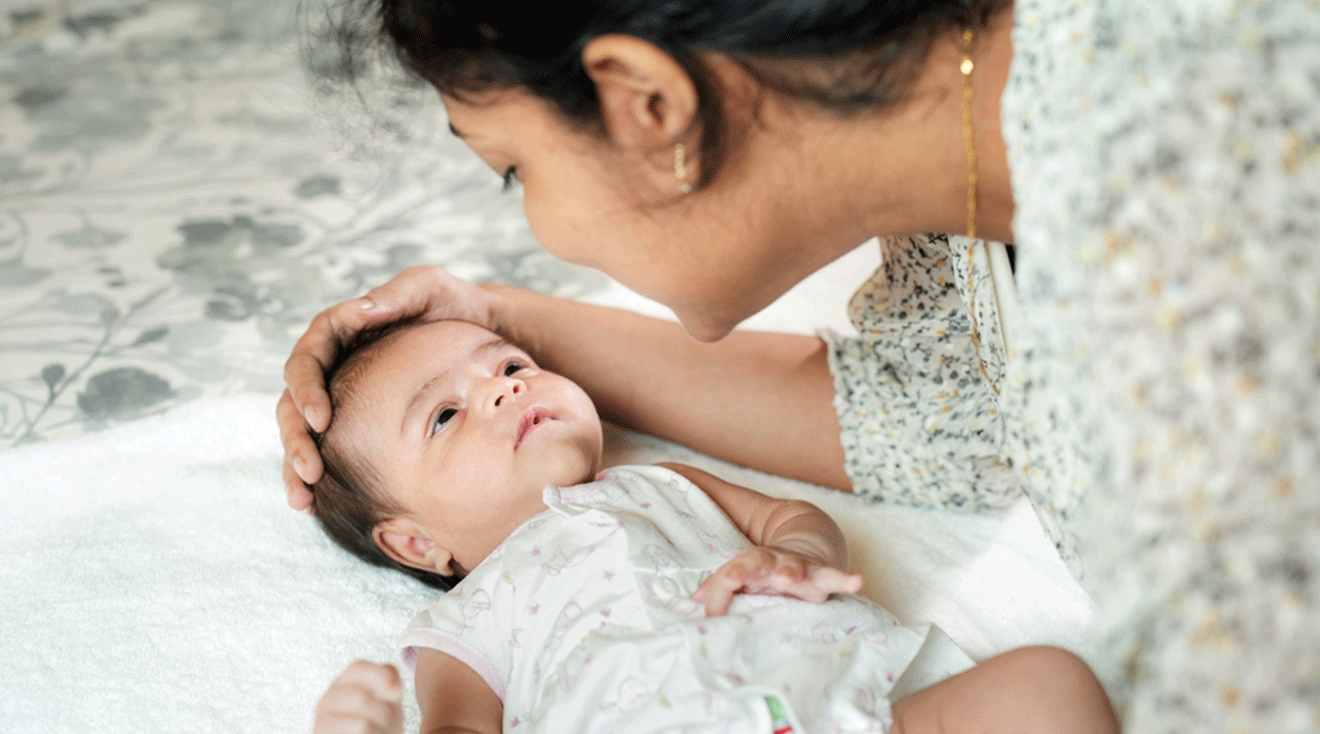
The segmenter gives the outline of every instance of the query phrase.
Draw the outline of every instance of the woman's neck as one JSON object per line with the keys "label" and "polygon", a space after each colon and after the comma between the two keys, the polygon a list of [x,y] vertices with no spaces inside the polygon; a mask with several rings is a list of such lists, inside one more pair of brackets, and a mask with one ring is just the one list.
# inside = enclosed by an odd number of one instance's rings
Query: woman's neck
{"label": "woman's neck", "polygon": [[[835,211],[851,217],[853,227],[869,236],[936,232],[966,234],[969,173],[962,106],[964,81],[960,69],[963,53],[961,33],[935,42],[907,102],[880,114],[847,117],[804,113],[795,116],[805,158],[818,163],[817,194],[834,201]],[[973,56],[972,126],[977,156],[977,236],[1011,243],[1013,199],[1000,122],[1000,102],[1012,55],[1011,38],[1012,8],[997,14],[988,27],[975,33]]]}

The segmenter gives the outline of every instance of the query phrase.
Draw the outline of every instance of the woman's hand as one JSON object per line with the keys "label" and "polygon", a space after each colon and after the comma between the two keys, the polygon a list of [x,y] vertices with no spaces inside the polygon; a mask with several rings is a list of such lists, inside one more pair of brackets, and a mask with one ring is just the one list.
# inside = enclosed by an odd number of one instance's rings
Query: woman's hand
{"label": "woman's hand", "polygon": [[404,722],[402,703],[402,688],[398,671],[393,666],[358,660],[350,665],[334,680],[318,703],[315,713],[313,734],[402,734]]}
{"label": "woman's hand", "polygon": [[788,596],[815,603],[822,603],[833,593],[858,593],[864,581],[861,576],[843,571],[792,551],[768,547],[751,547],[742,551],[707,578],[691,597],[705,604],[707,616],[719,616],[726,612],[734,595],[744,593]]}
{"label": "woman's hand", "polygon": [[418,266],[406,270],[362,297],[341,303],[320,313],[296,344],[285,366],[286,389],[277,406],[276,412],[285,451],[284,475],[290,507],[306,510],[313,499],[307,485],[320,478],[324,467],[310,431],[324,431],[331,419],[331,406],[325,383],[325,371],[335,360],[342,346],[355,334],[363,329],[410,317],[425,321],[457,318],[494,329],[491,298],[482,288],[430,266]]}

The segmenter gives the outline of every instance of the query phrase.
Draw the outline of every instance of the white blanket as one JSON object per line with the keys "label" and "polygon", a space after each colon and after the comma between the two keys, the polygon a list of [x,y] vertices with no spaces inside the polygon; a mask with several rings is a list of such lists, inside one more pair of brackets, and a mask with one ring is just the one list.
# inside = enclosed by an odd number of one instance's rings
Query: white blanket
{"label": "white blanket", "polygon": [[[279,472],[281,451],[272,415],[273,395],[247,395],[189,403],[167,414],[78,439],[22,447],[0,453],[0,599],[0,731],[15,733],[296,732],[309,730],[315,700],[341,667],[358,656],[391,661],[395,638],[432,592],[401,575],[367,567],[330,544],[309,516],[288,510]],[[1091,606],[1049,547],[1025,504],[1000,515],[977,516],[866,505],[849,496],[722,464],[656,440],[615,432],[610,434],[610,459],[638,463],[667,459],[689,462],[763,491],[812,499],[835,515],[851,539],[855,567],[867,576],[866,592],[906,622],[934,621],[976,659],[1026,643],[1054,643],[1081,651]],[[410,728],[418,719],[409,696]]]}

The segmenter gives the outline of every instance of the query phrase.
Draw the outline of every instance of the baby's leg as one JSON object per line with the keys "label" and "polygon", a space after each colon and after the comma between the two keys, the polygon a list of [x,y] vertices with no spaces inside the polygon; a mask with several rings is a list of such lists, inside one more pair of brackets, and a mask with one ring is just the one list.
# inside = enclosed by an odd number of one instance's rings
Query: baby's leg
{"label": "baby's leg", "polygon": [[1112,734],[1120,730],[1107,696],[1091,670],[1080,658],[1059,648],[1047,647],[1027,647],[1001,654],[969,670],[901,699],[893,707],[895,722],[890,734],[988,734],[995,732],[1054,734]]}

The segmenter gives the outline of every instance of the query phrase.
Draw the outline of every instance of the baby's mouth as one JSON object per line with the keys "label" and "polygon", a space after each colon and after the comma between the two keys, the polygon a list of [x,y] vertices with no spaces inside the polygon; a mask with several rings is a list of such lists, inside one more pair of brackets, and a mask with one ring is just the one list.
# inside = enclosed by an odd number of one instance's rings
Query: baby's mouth
{"label": "baby's mouth", "polygon": [[515,444],[515,450],[519,447],[526,435],[536,428],[552,420],[556,420],[558,418],[543,408],[538,407],[534,407],[525,412],[521,417],[519,422]]}

